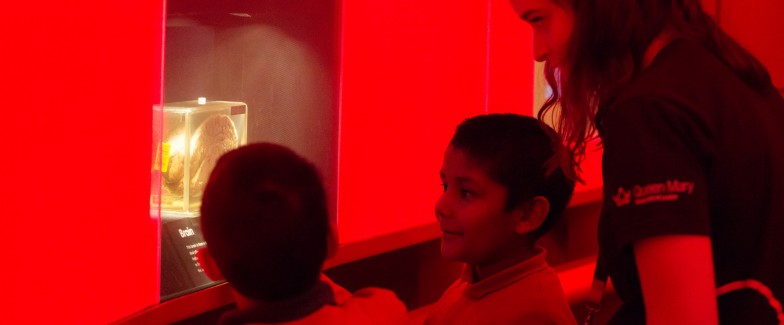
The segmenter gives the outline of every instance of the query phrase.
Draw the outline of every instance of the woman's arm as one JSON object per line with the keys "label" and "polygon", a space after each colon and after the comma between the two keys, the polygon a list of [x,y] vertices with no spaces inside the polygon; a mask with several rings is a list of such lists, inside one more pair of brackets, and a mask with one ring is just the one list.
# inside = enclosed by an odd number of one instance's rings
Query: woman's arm
{"label": "woman's arm", "polygon": [[644,239],[634,244],[634,252],[640,280],[646,313],[646,321],[648,325],[665,324],[718,324],[718,315],[714,269],[710,237],[700,235],[667,235]]}

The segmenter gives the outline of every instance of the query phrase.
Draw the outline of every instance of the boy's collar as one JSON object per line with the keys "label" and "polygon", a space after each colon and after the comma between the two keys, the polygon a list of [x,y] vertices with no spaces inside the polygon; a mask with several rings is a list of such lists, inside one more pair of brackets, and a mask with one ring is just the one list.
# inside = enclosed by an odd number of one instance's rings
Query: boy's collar
{"label": "boy's collar", "polygon": [[220,324],[274,323],[279,323],[288,322],[306,317],[320,309],[325,305],[335,305],[336,303],[333,291],[329,284],[323,281],[318,281],[314,287],[301,295],[283,301],[275,302],[267,302],[253,301],[251,305],[224,313],[221,317]]}
{"label": "boy's collar", "polygon": [[535,255],[515,265],[481,280],[476,282],[473,280],[475,279],[474,268],[470,265],[466,265],[462,274],[461,280],[466,286],[464,292],[467,298],[477,300],[493,292],[504,288],[532,274],[549,267],[546,261],[546,250],[538,245],[535,250]]}

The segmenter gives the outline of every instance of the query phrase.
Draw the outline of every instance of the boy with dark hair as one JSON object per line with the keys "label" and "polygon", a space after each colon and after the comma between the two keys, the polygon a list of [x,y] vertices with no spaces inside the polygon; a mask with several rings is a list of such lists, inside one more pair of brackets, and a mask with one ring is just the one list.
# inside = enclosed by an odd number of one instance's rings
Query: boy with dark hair
{"label": "boy with dark hair", "polygon": [[490,114],[470,118],[459,125],[445,153],[441,171],[444,192],[436,204],[435,213],[442,230],[441,252],[445,258],[466,263],[464,273],[442,296],[427,319],[425,324],[576,324],[563,293],[558,276],[546,262],[544,249],[536,245],[537,239],[549,230],[565,208],[574,190],[574,171],[560,138],[551,128],[533,118],[512,114]]}
{"label": "boy with dark hair", "polygon": [[329,219],[324,189],[315,166],[286,147],[268,143],[259,143],[237,148],[221,157],[213,171],[204,192],[201,209],[202,229],[208,248],[199,252],[199,260],[208,275],[214,279],[226,279],[234,290],[238,310],[225,313],[220,320],[225,324],[269,323],[302,324],[394,324],[402,322],[406,316],[404,306],[391,291],[374,288],[363,289],[352,295],[320,273],[324,260],[335,252],[337,244]]}

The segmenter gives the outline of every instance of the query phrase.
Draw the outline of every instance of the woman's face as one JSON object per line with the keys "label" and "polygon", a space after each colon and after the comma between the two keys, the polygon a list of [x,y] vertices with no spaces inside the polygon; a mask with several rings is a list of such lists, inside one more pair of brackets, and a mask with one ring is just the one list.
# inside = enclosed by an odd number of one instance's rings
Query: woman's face
{"label": "woman's face", "polygon": [[534,40],[533,52],[535,60],[541,62],[548,61],[554,67],[559,67],[566,54],[569,40],[574,24],[574,15],[571,9],[565,4],[557,4],[552,0],[510,0],[511,4],[518,14],[520,18],[532,26],[533,30]]}

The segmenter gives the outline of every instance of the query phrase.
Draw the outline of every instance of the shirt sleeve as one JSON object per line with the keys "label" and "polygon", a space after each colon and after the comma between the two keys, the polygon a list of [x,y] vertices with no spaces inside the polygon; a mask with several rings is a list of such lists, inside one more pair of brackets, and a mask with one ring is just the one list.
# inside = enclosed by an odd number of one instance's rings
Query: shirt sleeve
{"label": "shirt sleeve", "polygon": [[707,172],[710,154],[710,138],[708,129],[698,115],[686,108],[659,98],[634,98],[614,106],[603,122],[602,137],[604,148],[603,164],[604,200],[603,218],[607,218],[617,245],[622,246],[644,239],[661,235],[678,234],[710,235]]}

